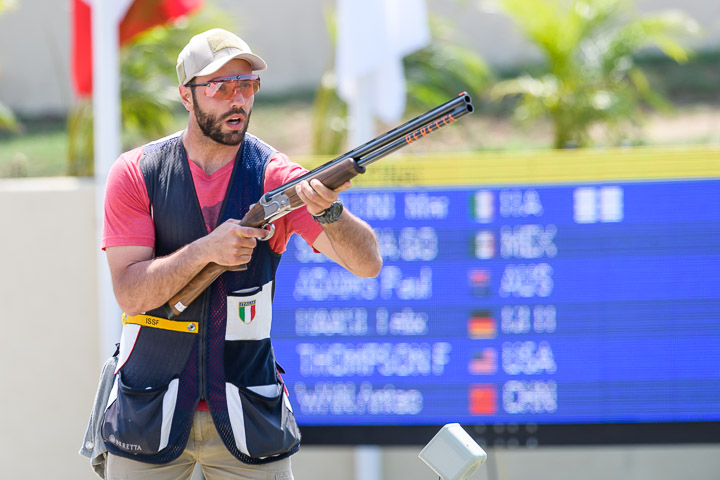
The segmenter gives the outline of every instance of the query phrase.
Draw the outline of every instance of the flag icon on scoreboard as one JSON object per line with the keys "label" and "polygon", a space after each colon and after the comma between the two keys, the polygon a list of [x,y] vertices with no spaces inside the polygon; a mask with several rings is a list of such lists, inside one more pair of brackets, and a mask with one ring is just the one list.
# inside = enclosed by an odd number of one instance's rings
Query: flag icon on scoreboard
{"label": "flag icon on scoreboard", "polygon": [[480,352],[474,353],[468,364],[469,373],[473,375],[487,375],[496,374],[498,365],[497,362],[497,350],[494,348],[485,348]]}
{"label": "flag icon on scoreboard", "polygon": [[468,272],[468,280],[472,295],[478,297],[487,297],[491,295],[491,272],[487,269],[473,269]]}
{"label": "flag icon on scoreboard", "polygon": [[475,258],[480,259],[492,259],[495,255],[495,235],[493,231],[487,230],[480,230],[475,235],[473,249]]}
{"label": "flag icon on scoreboard", "polygon": [[495,321],[490,312],[484,311],[476,312],[474,311],[467,324],[469,338],[474,339],[491,339],[496,337],[497,331],[497,326]]}
{"label": "flag icon on scoreboard", "polygon": [[492,415],[497,413],[497,391],[495,385],[489,384],[477,384],[470,386],[469,395],[469,413],[473,415]]}
{"label": "flag icon on scoreboard", "polygon": [[495,214],[494,197],[493,192],[486,190],[477,191],[471,198],[470,209],[472,217],[479,223],[491,223],[494,219]]}

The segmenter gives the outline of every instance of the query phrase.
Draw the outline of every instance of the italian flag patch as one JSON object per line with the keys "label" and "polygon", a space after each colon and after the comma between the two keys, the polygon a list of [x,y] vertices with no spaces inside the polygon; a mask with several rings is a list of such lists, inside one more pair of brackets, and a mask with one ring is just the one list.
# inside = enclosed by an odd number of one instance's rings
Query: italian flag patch
{"label": "italian flag patch", "polygon": [[238,307],[238,312],[239,318],[243,323],[247,324],[251,323],[254,319],[256,315],[256,300],[251,301],[239,302]]}

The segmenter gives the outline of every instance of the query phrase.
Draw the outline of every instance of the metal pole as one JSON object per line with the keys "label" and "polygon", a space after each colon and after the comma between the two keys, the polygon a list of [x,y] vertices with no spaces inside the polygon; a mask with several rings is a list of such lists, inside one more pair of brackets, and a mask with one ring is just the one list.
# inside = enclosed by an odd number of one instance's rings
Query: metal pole
{"label": "metal pole", "polygon": [[359,445],[355,447],[355,480],[382,480],[382,450],[380,446],[370,445]]}

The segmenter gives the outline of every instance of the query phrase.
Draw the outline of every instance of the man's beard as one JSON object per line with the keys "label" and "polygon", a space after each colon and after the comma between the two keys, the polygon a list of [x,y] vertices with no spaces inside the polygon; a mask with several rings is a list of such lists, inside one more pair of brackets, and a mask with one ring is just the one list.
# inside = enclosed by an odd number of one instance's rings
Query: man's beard
{"label": "man's beard", "polygon": [[[216,116],[203,112],[198,106],[198,102],[193,98],[193,111],[199,127],[205,136],[220,144],[230,146],[236,146],[241,144],[244,139],[249,123],[250,116],[250,112],[247,112],[242,108],[232,110],[221,116]],[[237,131],[223,132],[222,127],[226,121],[222,120],[236,115],[242,115],[244,118],[244,125],[242,130]],[[193,90],[193,97],[196,95]]]}

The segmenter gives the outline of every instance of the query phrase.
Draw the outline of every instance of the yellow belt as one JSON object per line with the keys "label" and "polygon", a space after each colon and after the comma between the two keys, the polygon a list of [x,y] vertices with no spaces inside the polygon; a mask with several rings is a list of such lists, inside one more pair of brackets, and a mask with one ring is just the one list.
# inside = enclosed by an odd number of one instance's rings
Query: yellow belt
{"label": "yellow belt", "polygon": [[148,327],[187,333],[198,333],[198,322],[177,321],[141,314],[133,316],[127,316],[124,312],[122,315],[122,324],[135,324]]}

